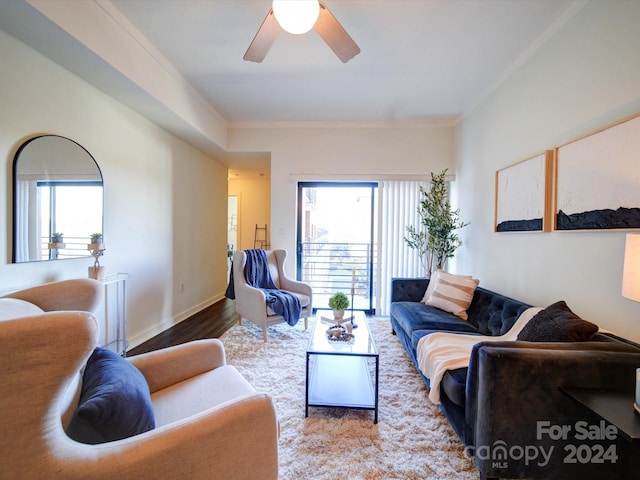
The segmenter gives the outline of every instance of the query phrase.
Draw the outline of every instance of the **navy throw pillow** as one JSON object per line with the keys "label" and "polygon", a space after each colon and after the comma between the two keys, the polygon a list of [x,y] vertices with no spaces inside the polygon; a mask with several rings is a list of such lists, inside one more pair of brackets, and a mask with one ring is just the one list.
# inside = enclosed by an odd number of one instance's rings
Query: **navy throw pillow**
{"label": "navy throw pillow", "polygon": [[572,342],[589,341],[598,330],[598,326],[582,319],[570,310],[570,309],[564,301],[559,301],[536,314],[525,326],[517,336],[517,340],[539,342]]}
{"label": "navy throw pillow", "polygon": [[88,360],[84,373],[79,404],[72,418],[67,434],[72,438],[83,443],[95,444],[118,440],[139,434],[155,428],[155,419],[148,385],[142,373],[117,353],[97,346]]}

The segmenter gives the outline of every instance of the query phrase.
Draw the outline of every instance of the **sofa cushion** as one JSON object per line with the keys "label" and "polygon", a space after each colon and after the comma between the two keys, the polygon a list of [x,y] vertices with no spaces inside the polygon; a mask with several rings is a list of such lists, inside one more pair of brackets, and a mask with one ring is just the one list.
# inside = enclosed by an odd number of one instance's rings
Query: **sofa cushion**
{"label": "sofa cushion", "polygon": [[114,352],[100,347],[96,347],[85,368],[79,404],[72,418],[67,434],[72,438],[80,442],[94,444],[118,440],[142,433],[155,428],[155,418],[148,385],[143,375],[129,362]]}
{"label": "sofa cushion", "polygon": [[466,384],[468,367],[445,371],[440,384],[441,396],[444,394],[454,403],[464,408],[465,407],[466,391]]}
{"label": "sofa cushion", "polygon": [[398,324],[406,333],[410,338],[412,333],[419,330],[454,331],[473,333],[479,331],[474,326],[450,313],[434,308],[430,307],[418,302],[392,302],[390,313],[394,318]]}
{"label": "sofa cushion", "polygon": [[563,342],[586,341],[590,340],[597,331],[599,326],[584,320],[571,311],[564,301],[559,301],[541,311],[528,322],[518,335],[517,339],[521,341],[546,342]]}
{"label": "sofa cushion", "polygon": [[[471,278],[467,276],[455,275],[439,270],[438,271],[437,279],[429,298],[425,301],[426,305],[435,307],[453,314],[465,320],[468,319],[467,310],[472,300],[476,287],[478,286],[479,280]],[[429,285],[435,282],[431,281]]]}
{"label": "sofa cushion", "polygon": [[443,330],[425,330],[425,329],[413,331],[411,335],[411,345],[414,350],[417,350],[417,346],[421,338],[432,333],[452,333],[468,335],[481,335],[474,327],[467,324],[463,321],[460,321],[459,328],[460,326],[460,330],[450,330],[446,332]]}
{"label": "sofa cushion", "polygon": [[20,299],[12,298],[0,298],[0,321],[24,316],[37,315],[44,312],[41,308],[32,303]]}
{"label": "sofa cushion", "polygon": [[[310,297],[301,293],[293,292],[285,290],[282,290],[294,295],[300,300],[300,307],[301,309],[306,307],[309,306],[309,305],[311,301]],[[267,310],[267,314],[268,316],[277,315],[277,314],[272,308],[270,304],[267,304],[266,308]]]}
{"label": "sofa cushion", "polygon": [[250,396],[256,392],[252,385],[242,376],[234,366],[224,365],[217,368],[211,369],[190,378],[189,379],[154,392],[151,396],[154,407],[156,427],[158,428],[204,412],[216,406],[231,402],[238,398]]}

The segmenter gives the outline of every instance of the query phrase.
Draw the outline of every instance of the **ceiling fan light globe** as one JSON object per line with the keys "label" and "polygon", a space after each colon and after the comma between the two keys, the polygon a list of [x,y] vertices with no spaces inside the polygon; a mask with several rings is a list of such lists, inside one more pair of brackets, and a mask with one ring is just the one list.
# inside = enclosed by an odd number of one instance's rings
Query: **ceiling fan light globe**
{"label": "ceiling fan light globe", "polygon": [[315,24],[319,16],[320,6],[318,0],[273,0],[272,7],[276,19],[283,30],[293,34],[302,34],[311,30]]}

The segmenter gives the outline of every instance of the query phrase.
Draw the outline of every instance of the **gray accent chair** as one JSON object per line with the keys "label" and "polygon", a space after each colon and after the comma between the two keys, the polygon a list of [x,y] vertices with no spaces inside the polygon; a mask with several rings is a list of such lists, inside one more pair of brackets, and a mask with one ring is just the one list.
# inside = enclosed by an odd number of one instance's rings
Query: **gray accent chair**
{"label": "gray accent chair", "polygon": [[[245,319],[250,321],[262,328],[264,342],[268,342],[268,335],[267,328],[285,321],[284,317],[276,313],[267,305],[264,292],[247,284],[244,272],[247,257],[245,251],[239,250],[234,253],[233,260],[233,274],[236,308],[239,318],[239,325]],[[279,289],[295,294],[300,299],[301,305],[300,318],[304,318],[305,330],[308,325],[308,317],[312,315],[312,287],[306,283],[290,279],[285,275],[284,266],[287,255],[286,250],[279,250],[266,250],[266,254],[271,276],[274,283]]]}

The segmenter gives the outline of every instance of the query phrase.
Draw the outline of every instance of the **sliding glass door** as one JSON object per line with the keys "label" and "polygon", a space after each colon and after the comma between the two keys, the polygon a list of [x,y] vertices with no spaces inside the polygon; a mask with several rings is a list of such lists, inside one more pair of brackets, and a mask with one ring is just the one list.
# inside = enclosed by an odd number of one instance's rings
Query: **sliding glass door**
{"label": "sliding glass door", "polygon": [[376,268],[377,192],[377,183],[300,182],[298,188],[297,277],[311,285],[314,293],[314,307],[321,309],[328,308],[328,298],[337,291],[342,291],[351,298],[353,286],[353,309],[373,313],[374,308]]}

